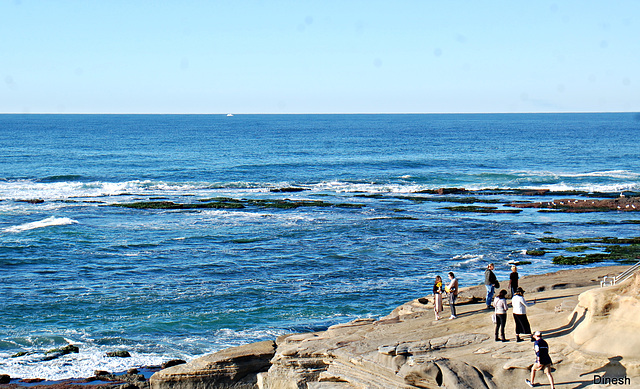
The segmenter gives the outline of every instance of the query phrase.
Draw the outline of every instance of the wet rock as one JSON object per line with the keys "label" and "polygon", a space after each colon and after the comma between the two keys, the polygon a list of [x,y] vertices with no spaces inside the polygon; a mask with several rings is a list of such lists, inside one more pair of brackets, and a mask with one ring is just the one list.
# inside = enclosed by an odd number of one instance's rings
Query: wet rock
{"label": "wet rock", "polygon": [[175,360],[170,360],[165,362],[161,364],[161,369],[166,369],[175,366],[187,363],[186,361],[179,359],[173,359]]}
{"label": "wet rock", "polygon": [[45,357],[46,358],[42,359],[46,361],[55,359],[67,354],[75,353],[79,353],[79,347],[74,345],[68,344],[70,345],[65,346],[61,348],[52,349],[50,350],[45,352]]}
{"label": "wet rock", "polygon": [[9,384],[11,380],[10,376],[5,374],[0,374],[0,384]]}
{"label": "wet rock", "polygon": [[279,193],[292,193],[305,191],[307,189],[296,187],[286,187],[284,188],[275,188],[270,190],[270,192]]}
{"label": "wet rock", "polygon": [[119,351],[107,352],[106,355],[108,357],[127,358],[131,357],[130,353],[128,351],[124,350],[117,350]]}
{"label": "wet rock", "polygon": [[46,202],[42,199],[26,199],[22,200],[17,200],[17,202],[21,202],[33,204],[40,204]]}

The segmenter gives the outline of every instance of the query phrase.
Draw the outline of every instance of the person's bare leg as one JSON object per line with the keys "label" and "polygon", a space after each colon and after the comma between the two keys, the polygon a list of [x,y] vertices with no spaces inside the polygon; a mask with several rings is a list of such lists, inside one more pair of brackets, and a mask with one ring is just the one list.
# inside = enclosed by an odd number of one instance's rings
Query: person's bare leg
{"label": "person's bare leg", "polygon": [[531,370],[531,374],[530,379],[531,384],[535,384],[534,383],[536,372],[536,366],[535,363]]}
{"label": "person's bare leg", "polygon": [[546,374],[548,378],[550,383],[551,389],[555,389],[554,380],[551,374],[551,369],[549,366],[545,371]]}

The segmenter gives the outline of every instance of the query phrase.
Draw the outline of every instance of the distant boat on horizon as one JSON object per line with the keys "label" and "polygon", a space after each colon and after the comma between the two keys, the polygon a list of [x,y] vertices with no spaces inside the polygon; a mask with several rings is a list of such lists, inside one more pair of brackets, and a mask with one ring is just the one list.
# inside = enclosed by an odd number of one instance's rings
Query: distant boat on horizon
{"label": "distant boat on horizon", "polygon": [[225,116],[230,117],[235,116],[233,114],[229,113]]}

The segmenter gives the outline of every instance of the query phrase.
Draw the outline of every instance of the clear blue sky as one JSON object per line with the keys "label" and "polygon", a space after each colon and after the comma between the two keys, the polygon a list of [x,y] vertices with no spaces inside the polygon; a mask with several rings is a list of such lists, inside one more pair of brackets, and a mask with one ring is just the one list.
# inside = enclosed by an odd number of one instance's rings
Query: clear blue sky
{"label": "clear blue sky", "polygon": [[363,113],[640,111],[640,1],[401,1],[303,1],[230,1],[51,0],[0,0],[0,113]]}

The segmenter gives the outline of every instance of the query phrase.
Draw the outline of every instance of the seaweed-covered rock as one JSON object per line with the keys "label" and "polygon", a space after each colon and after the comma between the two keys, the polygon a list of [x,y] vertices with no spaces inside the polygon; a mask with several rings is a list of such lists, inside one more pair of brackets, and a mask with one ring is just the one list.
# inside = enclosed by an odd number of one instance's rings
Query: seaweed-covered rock
{"label": "seaweed-covered rock", "polygon": [[128,351],[124,350],[117,350],[119,351],[107,352],[106,355],[108,357],[127,358],[131,357],[130,353]]}
{"label": "seaweed-covered rock", "polygon": [[52,349],[45,352],[45,356],[44,360],[46,361],[55,359],[67,354],[74,353],[79,353],[79,347],[71,344],[68,345],[61,348]]}

